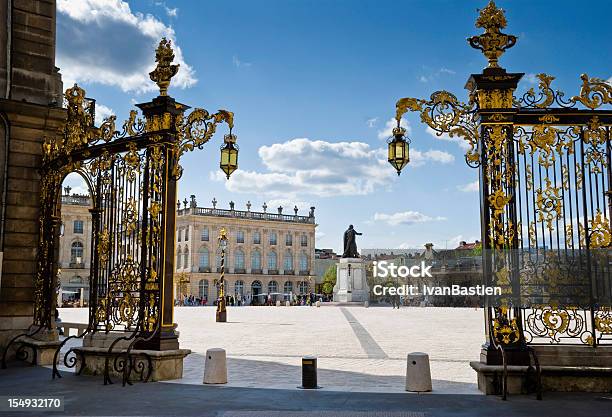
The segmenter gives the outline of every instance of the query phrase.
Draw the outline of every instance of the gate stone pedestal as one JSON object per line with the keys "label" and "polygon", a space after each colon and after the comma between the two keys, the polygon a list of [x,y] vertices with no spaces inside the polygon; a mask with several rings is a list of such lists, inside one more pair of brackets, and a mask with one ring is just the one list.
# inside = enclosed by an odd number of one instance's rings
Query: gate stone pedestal
{"label": "gate stone pedestal", "polygon": [[[118,378],[122,378],[122,373],[113,366],[115,359],[124,355],[131,341],[120,340],[109,354],[109,346],[119,337],[126,336],[122,333],[114,332],[107,333],[102,332],[84,336],[83,347],[75,348],[77,363],[76,367],[77,372],[82,369],[82,373],[88,375],[104,375],[106,358],[110,356],[109,363],[110,375]],[[136,363],[135,370],[140,366],[144,366],[144,377],[148,373],[149,359],[151,370],[148,381],[157,381],[179,379],[183,376],[183,359],[192,352],[188,349],[152,350],[140,349],[131,349],[130,354]],[[137,380],[141,377],[142,373],[132,371],[131,380]]]}
{"label": "gate stone pedestal", "polygon": [[[612,346],[600,346],[596,348],[578,345],[574,346],[551,346],[532,346],[535,350],[540,363],[542,390],[547,391],[578,392],[612,392]],[[478,389],[486,394],[500,395],[502,387],[503,366],[497,364],[493,365],[482,362],[474,361],[469,364],[478,374]],[[507,369],[508,376],[507,384],[508,394],[525,394],[535,392],[535,367],[509,365]]]}

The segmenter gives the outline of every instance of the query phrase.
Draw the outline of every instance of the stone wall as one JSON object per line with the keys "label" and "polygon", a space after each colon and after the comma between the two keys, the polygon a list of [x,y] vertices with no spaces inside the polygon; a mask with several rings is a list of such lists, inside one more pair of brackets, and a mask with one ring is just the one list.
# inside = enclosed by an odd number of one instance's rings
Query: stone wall
{"label": "stone wall", "polygon": [[[1,33],[0,54],[0,87],[6,87],[6,83],[10,81],[9,96],[6,96],[6,88],[0,90],[0,206],[0,214],[4,214],[1,230],[0,242],[3,259],[0,280],[0,348],[15,333],[23,331],[32,323],[33,304],[33,284],[36,267],[36,256],[39,224],[40,178],[38,170],[42,160],[42,142],[44,137],[54,135],[64,122],[66,116],[65,111],[59,107],[62,87],[60,77],[55,66],[55,0],[13,0],[0,3]],[[12,25],[5,24],[9,12],[11,17]],[[9,46],[11,60],[6,59]],[[8,131],[8,138],[3,134]]]}

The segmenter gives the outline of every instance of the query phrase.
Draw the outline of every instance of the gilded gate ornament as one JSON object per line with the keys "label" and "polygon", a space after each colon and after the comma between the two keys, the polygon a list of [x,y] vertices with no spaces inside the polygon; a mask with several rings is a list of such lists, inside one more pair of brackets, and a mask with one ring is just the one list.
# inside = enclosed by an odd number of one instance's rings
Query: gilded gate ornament
{"label": "gilded gate ornament", "polygon": [[504,11],[496,6],[494,1],[491,0],[485,8],[480,11],[480,15],[476,21],[476,27],[485,29],[485,33],[480,35],[467,38],[471,47],[481,50],[488,60],[488,68],[499,68],[498,60],[505,51],[516,44],[517,37],[513,35],[508,35],[501,32],[507,25]]}
{"label": "gilded gate ornament", "polygon": [[175,56],[171,46],[171,41],[163,37],[156,50],[156,58],[157,66],[153,71],[149,73],[150,79],[158,85],[160,93],[160,96],[167,96],[168,87],[169,87],[171,79],[176,75],[179,69],[179,64],[171,64],[175,57]]}
{"label": "gilded gate ornament", "polygon": [[612,103],[612,86],[606,81],[602,79],[593,77],[594,78],[589,78],[587,74],[582,74],[580,77],[583,83],[579,95],[572,97],[572,101],[577,101],[592,110],[596,109],[602,105]]}

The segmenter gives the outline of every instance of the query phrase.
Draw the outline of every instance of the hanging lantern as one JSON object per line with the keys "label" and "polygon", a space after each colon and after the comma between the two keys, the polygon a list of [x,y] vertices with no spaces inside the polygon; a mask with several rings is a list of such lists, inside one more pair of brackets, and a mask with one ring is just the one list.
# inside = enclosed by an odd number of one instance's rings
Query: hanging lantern
{"label": "hanging lantern", "polygon": [[404,135],[407,130],[399,126],[393,129],[393,138],[388,141],[388,161],[396,170],[399,177],[401,170],[409,163],[409,146],[410,140],[405,140]]}
{"label": "hanging lantern", "polygon": [[230,134],[224,136],[224,143],[221,148],[221,157],[220,166],[221,170],[225,173],[228,180],[231,174],[238,168],[238,147],[235,142],[236,142],[236,136],[230,133]]}

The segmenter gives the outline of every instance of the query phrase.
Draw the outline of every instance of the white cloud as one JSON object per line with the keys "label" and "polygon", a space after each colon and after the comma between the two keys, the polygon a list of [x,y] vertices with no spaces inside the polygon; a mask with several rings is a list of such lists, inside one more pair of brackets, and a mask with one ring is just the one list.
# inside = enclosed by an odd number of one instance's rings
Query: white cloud
{"label": "white cloud", "polygon": [[272,199],[267,202],[269,209],[275,212],[279,206],[283,206],[283,214],[294,214],[293,208],[298,206],[298,215],[308,215],[309,210],[312,205],[308,202],[300,201],[293,199],[279,198],[281,199]]}
{"label": "white cloud", "polygon": [[434,129],[427,125],[426,132],[436,139],[446,141],[453,142],[459,145],[462,149],[467,150],[471,148],[468,142],[462,138],[457,136],[451,137],[446,133],[442,133],[440,136]]}
{"label": "white cloud", "polygon": [[[243,193],[255,193],[271,198],[292,201],[304,201],[304,196],[330,197],[342,195],[363,195],[371,193],[380,188],[387,188],[396,178],[395,172],[387,161],[386,148],[372,149],[369,144],[361,142],[331,142],[301,138],[260,147],[258,152],[262,163],[267,170],[263,172],[237,170],[227,182],[220,171],[210,172],[209,179],[224,182],[227,191]],[[448,163],[455,158],[446,152],[433,150],[422,152],[413,149],[411,165],[418,166],[427,162]]]}
{"label": "white cloud", "polygon": [[102,123],[104,119],[114,114],[114,111],[110,108],[102,104],[96,103],[95,108],[95,125],[98,126]]}
{"label": "white cloud", "polygon": [[173,78],[171,87],[188,88],[197,82],[194,71],[183,59],[181,48],[177,45],[174,29],[152,15],[132,11],[127,1],[117,0],[58,0],[57,33],[57,62],[63,76],[64,84],[70,87],[74,82],[85,83],[96,83],[119,87],[122,91],[140,93],[154,91],[158,88],[149,78],[148,74],[155,66],[155,48],[162,36],[172,40],[175,56],[175,63],[180,64],[179,73]]}
{"label": "white cloud", "polygon": [[244,67],[247,68],[252,66],[252,64],[251,62],[247,62],[241,61],[238,57],[234,55],[232,58],[232,62],[235,67],[238,68]]}
{"label": "white cloud", "polygon": [[479,190],[479,181],[477,180],[463,185],[457,186],[457,189],[463,192],[478,192]]}
{"label": "white cloud", "polygon": [[447,219],[443,217],[432,217],[416,211],[406,211],[404,212],[399,212],[391,214],[381,213],[375,213],[374,220],[384,222],[391,226],[402,225],[409,225],[417,223],[421,223],[435,221],[442,221]]}
{"label": "white cloud", "polygon": [[443,67],[438,70],[430,74],[426,75],[420,75],[418,78],[419,81],[423,83],[427,83],[432,81],[438,78],[443,74],[453,75],[457,73],[453,70],[446,68]]}
{"label": "white cloud", "polygon": [[529,83],[532,84],[538,84],[539,80],[536,75],[535,73],[529,73],[524,76],[524,80]]}
{"label": "white cloud", "polygon": [[431,78],[432,77],[427,77],[422,75],[418,78],[420,82],[425,83],[429,82]]}
{"label": "white cloud", "polygon": [[318,241],[327,235],[325,234],[327,233],[322,232],[317,229],[315,231],[315,240]]}
{"label": "white cloud", "polygon": [[[390,118],[385,124],[384,129],[378,131],[378,139],[384,140],[390,138],[392,134],[393,129],[397,126],[397,120],[394,118]],[[412,132],[411,127],[409,123],[403,116],[400,120],[400,126],[406,129],[408,136],[410,136]]]}
{"label": "white cloud", "polygon": [[366,123],[367,124],[369,128],[373,128],[377,124],[378,118],[379,117],[375,117],[367,120]]}

